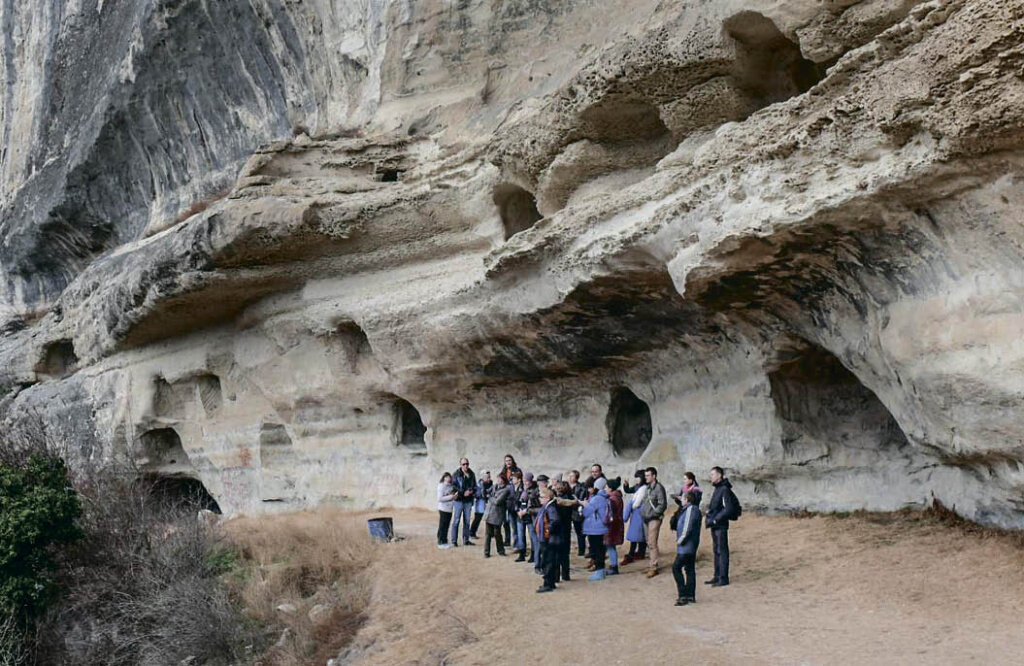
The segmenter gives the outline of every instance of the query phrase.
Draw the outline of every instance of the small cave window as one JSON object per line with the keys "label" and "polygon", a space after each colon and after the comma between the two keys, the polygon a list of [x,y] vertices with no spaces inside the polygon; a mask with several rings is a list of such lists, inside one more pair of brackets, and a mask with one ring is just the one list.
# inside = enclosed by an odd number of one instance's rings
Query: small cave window
{"label": "small cave window", "polygon": [[770,19],[755,11],[744,11],[729,18],[724,24],[725,32],[736,42],[737,52],[734,75],[739,86],[758,102],[758,106],[763,106],[784,100],[807,91],[824,77],[825,67],[803,57],[798,44],[787,38]]}
{"label": "small cave window", "polygon": [[374,174],[374,179],[379,182],[396,182],[400,181],[404,170],[393,168],[381,167],[377,167]]}
{"label": "small cave window", "polygon": [[606,424],[609,438],[616,455],[634,458],[639,458],[646,449],[652,438],[652,422],[649,406],[626,387],[613,388]]}
{"label": "small cave window", "polygon": [[494,191],[493,200],[499,211],[507,240],[513,236],[534,226],[543,217],[538,210],[536,200],[533,194],[521,187],[510,184],[505,184],[497,187]]}
{"label": "small cave window", "polygon": [[288,446],[292,446],[292,441],[284,425],[271,423],[266,423],[261,426],[259,438],[261,451],[270,448]]}
{"label": "small cave window", "polygon": [[335,337],[340,344],[348,361],[350,372],[356,373],[360,358],[372,356],[373,350],[365,332],[356,322],[341,322],[335,330]]}
{"label": "small cave window", "polygon": [[426,448],[425,439],[426,427],[423,422],[420,414],[416,407],[404,399],[398,398],[394,403],[397,443],[402,446],[413,448]]}
{"label": "small cave window", "polygon": [[64,378],[77,370],[79,360],[71,340],[64,339],[47,344],[43,350],[42,356],[35,369],[36,373],[51,378]]}
{"label": "small cave window", "polygon": [[183,472],[192,470],[192,465],[184,449],[179,434],[172,428],[160,428],[147,431],[140,436],[141,452],[141,466],[144,471],[151,471],[175,469]]}
{"label": "small cave window", "polygon": [[669,131],[662,119],[658,108],[645,100],[633,99],[611,95],[583,111],[580,116],[581,128],[585,137],[598,143],[636,143],[652,141],[669,135]]}
{"label": "small cave window", "polygon": [[220,377],[212,374],[205,374],[197,378],[197,385],[201,402],[205,413],[209,417],[215,414],[223,404],[223,394]]}

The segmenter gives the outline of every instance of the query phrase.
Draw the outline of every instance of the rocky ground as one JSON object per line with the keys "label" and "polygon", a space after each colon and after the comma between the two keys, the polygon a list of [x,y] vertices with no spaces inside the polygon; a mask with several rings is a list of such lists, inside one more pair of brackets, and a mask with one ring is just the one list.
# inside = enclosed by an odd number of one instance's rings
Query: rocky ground
{"label": "rocky ground", "polygon": [[[539,663],[553,657],[560,663],[688,663],[692,660],[710,664],[916,664],[961,663],[1015,664],[1024,650],[1020,621],[1024,606],[1024,552],[1019,539],[966,529],[915,515],[865,514],[850,517],[820,516],[801,518],[744,515],[731,532],[733,548],[733,585],[718,590],[699,585],[697,605],[676,609],[671,574],[646,579],[639,564],[624,567],[621,575],[596,584],[585,581],[580,559],[573,557],[575,579],[552,594],[535,594],[539,579],[527,565],[496,557],[484,560],[481,546],[440,551],[433,544],[434,516],[426,512],[398,512],[395,527],[407,540],[384,547],[371,568],[376,581],[368,619],[341,662],[360,664],[492,664],[504,658]],[[710,576],[710,541],[702,542],[697,571],[700,581]]]}

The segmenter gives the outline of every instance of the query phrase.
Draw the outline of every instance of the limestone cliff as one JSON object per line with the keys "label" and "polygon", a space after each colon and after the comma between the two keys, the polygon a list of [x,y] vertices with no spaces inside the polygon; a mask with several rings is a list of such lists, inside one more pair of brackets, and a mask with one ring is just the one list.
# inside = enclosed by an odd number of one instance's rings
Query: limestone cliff
{"label": "limestone cliff", "polygon": [[507,451],[535,470],[554,471],[601,461],[618,474],[653,463],[670,479],[717,464],[728,467],[747,505],[773,509],[891,509],[939,500],[978,522],[1024,528],[1024,199],[1024,7],[1020,0],[685,0],[458,0],[51,0],[21,3],[0,2],[4,80],[0,108],[0,404],[7,428],[38,417],[78,464],[128,458],[145,474],[200,479],[226,511],[259,512],[335,502],[348,506],[428,505],[439,473],[467,454],[476,468],[497,467]]}

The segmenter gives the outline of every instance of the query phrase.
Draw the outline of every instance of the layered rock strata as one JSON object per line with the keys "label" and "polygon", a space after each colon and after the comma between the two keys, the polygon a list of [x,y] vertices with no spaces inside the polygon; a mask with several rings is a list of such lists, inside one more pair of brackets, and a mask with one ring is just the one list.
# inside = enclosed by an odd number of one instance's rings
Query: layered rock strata
{"label": "layered rock strata", "polygon": [[690,1],[418,2],[55,0],[0,4],[5,82],[1,108],[0,405],[8,429],[37,418],[77,465],[127,459],[143,474],[199,480],[227,512],[277,511],[330,502],[351,506],[429,506],[438,475],[466,454],[478,469],[497,466],[506,451],[540,472],[601,462],[618,474],[652,463],[669,479],[726,465],[747,505],[776,510],[885,510],[939,501],[982,523],[1024,528],[1024,261],[1024,3],[1014,0]]}

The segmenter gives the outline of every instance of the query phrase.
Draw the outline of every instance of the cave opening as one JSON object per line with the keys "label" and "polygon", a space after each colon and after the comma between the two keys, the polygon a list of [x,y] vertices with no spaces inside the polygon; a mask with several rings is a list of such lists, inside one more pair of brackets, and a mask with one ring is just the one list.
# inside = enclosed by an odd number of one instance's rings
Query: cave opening
{"label": "cave opening", "polygon": [[645,100],[612,95],[584,110],[580,115],[581,131],[586,138],[599,143],[643,143],[667,137],[670,133],[662,119],[658,108],[653,104]]}
{"label": "cave opening", "polygon": [[639,458],[645,451],[652,438],[652,421],[649,406],[627,387],[618,387],[612,390],[610,404],[606,422],[609,439],[616,455],[631,458]]}
{"label": "cave opening", "polygon": [[426,448],[425,439],[426,427],[423,422],[419,411],[409,402],[398,397],[394,404],[394,411],[397,443],[402,446],[413,448]]}
{"label": "cave opening", "polygon": [[223,404],[223,392],[220,378],[216,375],[212,374],[202,374],[197,379],[197,385],[202,406],[207,417],[212,417]]}
{"label": "cave opening", "polygon": [[194,512],[201,510],[208,510],[218,514],[222,513],[220,506],[216,500],[201,481],[197,478],[156,474],[145,475],[144,480],[149,486],[151,496],[161,503],[173,509]]}
{"label": "cave opening", "polygon": [[536,199],[533,194],[521,187],[511,184],[505,184],[494,188],[493,201],[498,208],[504,229],[506,240],[517,234],[534,226],[543,217],[538,210]]}
{"label": "cave opening", "polygon": [[736,43],[736,57],[734,75],[738,85],[757,101],[756,106],[761,107],[785,100],[807,91],[824,77],[826,67],[803,57],[798,44],[786,37],[772,20],[755,11],[744,11],[724,21],[724,30]]}
{"label": "cave opening", "polygon": [[72,340],[64,339],[49,343],[44,347],[42,355],[34,370],[37,374],[52,378],[63,378],[73,373],[77,368],[79,361]]}
{"label": "cave opening", "polygon": [[768,374],[772,398],[780,425],[784,460],[790,464],[844,468],[865,466],[882,462],[894,452],[909,444],[906,437],[893,416],[873,392],[869,389],[831,353],[815,345],[808,345],[788,354],[787,358]]}

